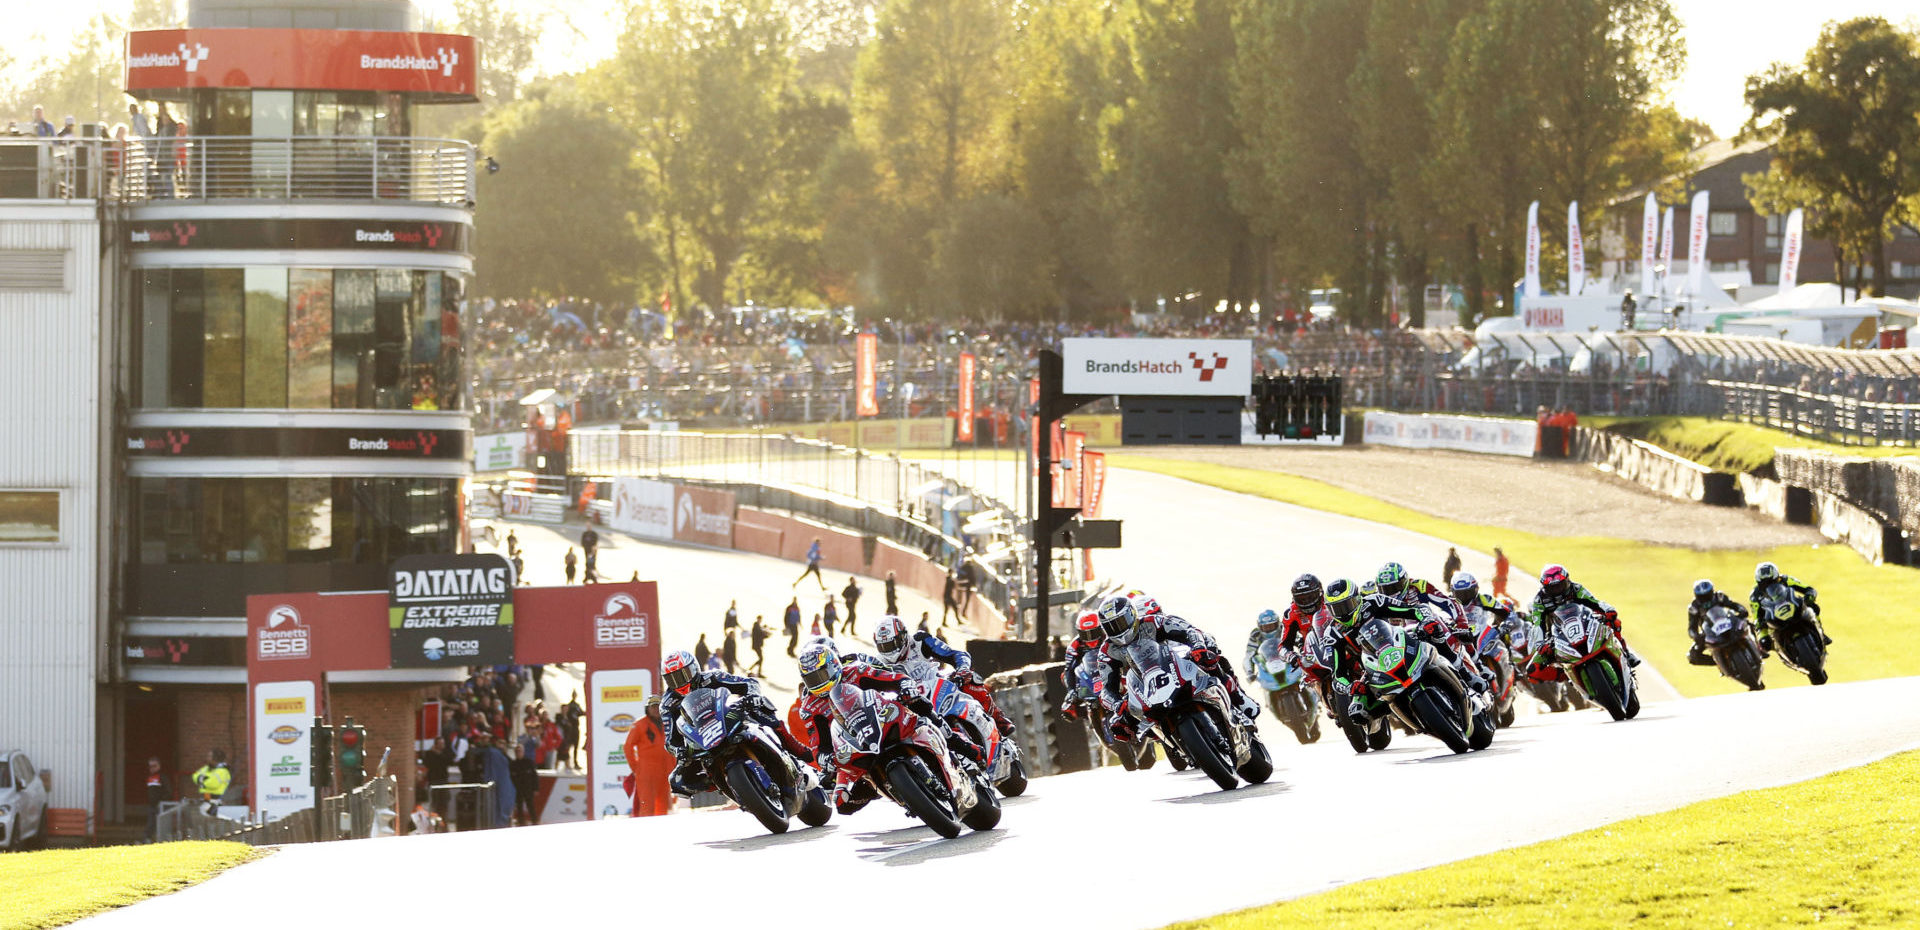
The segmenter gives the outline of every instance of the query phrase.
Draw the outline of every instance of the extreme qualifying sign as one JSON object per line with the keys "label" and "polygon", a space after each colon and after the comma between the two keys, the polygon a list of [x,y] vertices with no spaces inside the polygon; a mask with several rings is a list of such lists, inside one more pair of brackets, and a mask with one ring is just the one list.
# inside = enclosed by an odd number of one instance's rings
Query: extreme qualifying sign
{"label": "extreme qualifying sign", "polygon": [[513,598],[514,580],[511,565],[499,554],[405,556],[392,565],[389,592],[389,621],[391,641],[391,668],[423,668],[505,664],[514,662]]}

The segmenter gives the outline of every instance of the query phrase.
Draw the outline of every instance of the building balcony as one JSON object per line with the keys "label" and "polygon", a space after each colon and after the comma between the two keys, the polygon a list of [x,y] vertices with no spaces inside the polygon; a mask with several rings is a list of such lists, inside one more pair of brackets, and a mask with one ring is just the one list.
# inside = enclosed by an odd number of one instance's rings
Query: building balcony
{"label": "building balcony", "polygon": [[187,136],[106,144],[103,156],[109,166],[125,164],[125,172],[110,172],[109,195],[130,205],[219,201],[366,201],[444,205],[470,208],[474,202],[476,159],[474,146],[461,140],[358,136],[232,137]]}

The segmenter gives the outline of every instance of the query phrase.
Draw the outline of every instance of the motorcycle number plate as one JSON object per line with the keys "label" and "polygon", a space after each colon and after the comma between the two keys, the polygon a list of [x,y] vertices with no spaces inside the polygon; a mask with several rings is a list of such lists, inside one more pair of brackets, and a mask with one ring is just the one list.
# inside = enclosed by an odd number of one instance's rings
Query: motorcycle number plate
{"label": "motorcycle number plate", "polygon": [[1714,623],[1713,630],[1716,633],[1728,633],[1732,628],[1734,623],[1730,620],[1722,619]]}

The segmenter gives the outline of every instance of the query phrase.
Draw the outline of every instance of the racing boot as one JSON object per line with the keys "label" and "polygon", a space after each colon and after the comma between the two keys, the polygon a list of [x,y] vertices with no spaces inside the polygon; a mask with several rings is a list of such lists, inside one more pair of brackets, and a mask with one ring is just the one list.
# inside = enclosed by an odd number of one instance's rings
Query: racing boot
{"label": "racing boot", "polygon": [[1245,690],[1240,688],[1234,688],[1232,693],[1236,717],[1241,725],[1250,728],[1254,727],[1261,711],[1261,707],[1259,703],[1246,694]]}

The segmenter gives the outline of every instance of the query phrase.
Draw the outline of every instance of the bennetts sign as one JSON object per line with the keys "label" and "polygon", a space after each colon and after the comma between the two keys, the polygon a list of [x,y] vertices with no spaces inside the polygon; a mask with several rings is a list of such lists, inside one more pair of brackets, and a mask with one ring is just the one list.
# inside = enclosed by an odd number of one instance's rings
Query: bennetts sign
{"label": "bennetts sign", "polygon": [[389,610],[392,668],[406,668],[508,664],[514,660],[513,593],[515,580],[510,564],[499,554],[412,555],[397,560],[390,571]]}

